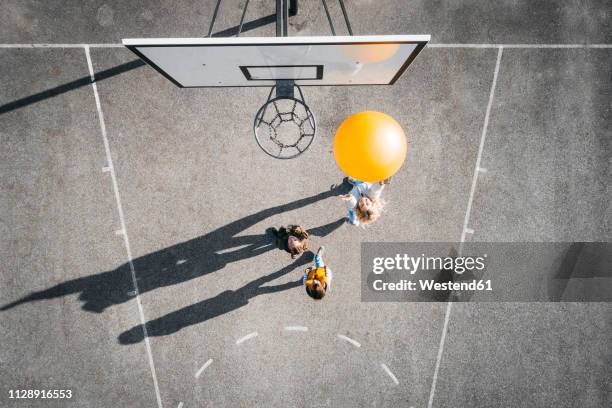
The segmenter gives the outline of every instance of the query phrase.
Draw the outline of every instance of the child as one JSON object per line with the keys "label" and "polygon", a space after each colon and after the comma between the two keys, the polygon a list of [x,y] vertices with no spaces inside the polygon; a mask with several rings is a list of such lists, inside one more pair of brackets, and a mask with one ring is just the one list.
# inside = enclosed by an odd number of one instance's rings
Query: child
{"label": "child", "polygon": [[304,227],[296,225],[290,225],[287,227],[283,226],[277,230],[273,227],[272,231],[276,239],[276,243],[277,247],[290,253],[293,260],[294,259],[308,249],[308,240],[309,234]]}
{"label": "child", "polygon": [[362,182],[349,177],[348,180],[353,187],[349,194],[342,196],[342,199],[346,201],[349,214],[349,223],[353,225],[364,225],[371,224],[379,218],[385,203],[380,197],[385,185],[389,183],[390,179],[374,183]]}
{"label": "child", "polygon": [[327,291],[331,289],[331,284],[333,276],[330,268],[326,266],[322,258],[324,248],[322,245],[315,256],[315,263],[314,267],[310,267],[305,270],[302,281],[308,295],[317,300],[323,299]]}

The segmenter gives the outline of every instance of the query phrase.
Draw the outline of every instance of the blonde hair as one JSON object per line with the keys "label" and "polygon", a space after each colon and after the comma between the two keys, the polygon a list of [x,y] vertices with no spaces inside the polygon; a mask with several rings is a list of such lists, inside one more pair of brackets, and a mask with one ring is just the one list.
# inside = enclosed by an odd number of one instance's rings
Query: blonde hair
{"label": "blonde hair", "polygon": [[383,209],[386,204],[385,200],[380,198],[376,199],[368,197],[372,203],[371,209],[367,211],[364,211],[359,207],[359,201],[355,207],[355,213],[358,220],[361,226],[365,226],[373,223],[379,218],[382,213]]}

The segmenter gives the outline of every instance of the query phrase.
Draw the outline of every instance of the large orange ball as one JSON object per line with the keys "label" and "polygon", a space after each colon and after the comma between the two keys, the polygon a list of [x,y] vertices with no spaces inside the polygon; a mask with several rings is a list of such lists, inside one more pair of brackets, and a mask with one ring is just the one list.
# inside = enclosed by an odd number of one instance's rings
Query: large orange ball
{"label": "large orange ball", "polygon": [[405,134],[398,122],[390,116],[381,112],[367,111],[352,115],[341,124],[336,133],[333,146],[333,152],[338,166],[349,176],[361,181],[374,182],[385,180],[395,174],[403,164],[407,153],[407,142]]}
{"label": "large orange ball", "polygon": [[395,55],[400,48],[400,44],[374,44],[366,45],[360,44],[362,45],[346,45],[341,48],[345,54],[355,61],[353,62],[364,64],[381,62],[389,59]]}

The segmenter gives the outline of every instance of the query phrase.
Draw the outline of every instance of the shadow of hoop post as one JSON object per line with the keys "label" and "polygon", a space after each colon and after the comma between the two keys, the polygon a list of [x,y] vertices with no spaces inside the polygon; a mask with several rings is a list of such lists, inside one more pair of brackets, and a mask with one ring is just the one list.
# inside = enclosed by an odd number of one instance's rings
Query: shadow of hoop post
{"label": "shadow of hoop post", "polygon": [[[271,15],[266,16],[244,23],[242,27],[241,33],[259,28],[276,22],[276,13]],[[235,36],[239,31],[240,27],[241,26],[237,25],[212,34],[212,37],[230,37]]]}
{"label": "shadow of hoop post", "polygon": [[146,65],[142,60],[134,60],[94,74],[95,81],[92,81],[89,75],[67,83],[58,86],[8,103],[0,106],[0,114],[3,114],[62,94],[78,88],[92,84],[94,82],[98,82]]}

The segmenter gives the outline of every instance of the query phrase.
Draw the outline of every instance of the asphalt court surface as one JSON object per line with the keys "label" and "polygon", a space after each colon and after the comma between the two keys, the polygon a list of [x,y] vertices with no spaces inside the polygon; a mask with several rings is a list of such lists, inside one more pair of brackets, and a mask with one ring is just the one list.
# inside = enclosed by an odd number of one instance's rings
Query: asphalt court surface
{"label": "asphalt court surface", "polygon": [[[610,241],[610,49],[503,49],[480,162],[474,194],[470,194],[499,49],[495,48],[427,48],[394,87],[305,88],[305,98],[317,116],[318,137],[307,154],[288,163],[271,159],[259,150],[251,134],[252,117],[267,95],[267,89],[180,90],[147,66],[135,68],[97,83],[143,310],[150,338],[150,354],[142,337],[141,320],[132,281],[113,188],[91,84],[0,114],[2,167],[2,259],[2,304],[38,291],[41,298],[1,312],[3,388],[53,387],[74,389],[74,404],[157,406],[150,357],[163,406],[391,406],[605,406],[611,399],[609,304],[454,304],[448,315],[447,303],[360,304],[359,246],[362,241],[458,241],[462,235],[468,201],[472,199],[467,240]],[[386,192],[389,208],[378,223],[365,231],[343,224],[344,207],[331,187],[343,180],[330,152],[333,132],[345,116],[366,109],[380,109],[397,118],[411,138],[408,161]],[[517,24],[512,16],[474,3],[471,10],[497,15],[489,30],[450,29],[426,4],[398,8],[395,15],[365,1],[349,6],[354,29],[370,27],[379,34],[384,20],[390,32],[417,32],[414,23],[440,42],[551,43],[606,42],[603,15],[610,12],[601,4],[567,4],[549,9],[541,3],[509,11],[532,16]],[[22,18],[38,20],[38,25],[11,20],[2,42],[118,42],[121,37],[155,35],[192,35],[206,31],[211,5],[161,15],[139,8],[144,26],[121,22],[128,12],[113,4],[82,13],[71,36],[48,22],[50,11],[20,12],[21,4],[7,6]],[[89,76],[84,48],[66,49],[1,49],[2,105]],[[313,304],[296,284],[306,259],[294,262],[285,254],[267,247],[266,228],[298,221],[317,232],[310,246],[327,245],[326,260],[336,272],[333,291],[323,302]],[[96,73],[133,61],[136,57],[122,48],[91,48],[92,67]],[[304,7],[291,23],[295,34],[324,33],[325,16],[319,7]],[[217,27],[223,31],[239,20],[241,9],[224,5]],[[542,27],[530,19],[547,11],[565,30]],[[165,24],[183,13],[185,34],[168,32]],[[264,16],[275,11],[269,5],[253,2],[253,15]],[[249,31],[247,35],[273,35],[273,24]],[[442,5],[460,16],[469,12]]]}
{"label": "asphalt court surface", "polygon": [[[565,241],[569,240],[610,241],[610,211],[609,203],[611,170],[610,157],[612,135],[609,121],[610,105],[602,100],[609,100],[611,75],[608,50],[516,50],[504,51],[486,144],[480,165],[488,171],[479,177],[472,220],[474,241]],[[609,304],[601,303],[503,304],[454,304],[449,326],[445,357],[441,367],[438,394],[440,406],[605,406],[612,398],[608,385],[612,379],[609,368],[612,358],[609,348],[610,320],[605,315],[610,309]],[[522,390],[525,394],[516,393],[509,383]]]}
{"label": "asphalt court surface", "polygon": [[[611,43],[610,20],[610,5],[604,0],[587,0],[521,1],[500,4],[471,0],[460,2],[449,0],[433,2],[425,0],[410,1],[388,0],[346,0],[345,4],[354,32],[364,34],[431,33],[434,42],[449,43],[523,43],[552,44]],[[167,0],[158,0],[142,3],[111,1],[100,3],[84,3],[77,0],[51,0],[41,4],[35,1],[6,0],[3,4],[3,12],[0,18],[0,36],[4,43],[97,43],[118,42],[120,38],[141,37],[194,37],[206,35],[216,2],[212,0],[199,1],[191,0],[176,4]],[[302,1],[298,15],[290,19],[290,35],[331,34],[321,1]],[[275,2],[266,0],[250,0],[245,21],[251,29],[247,35],[274,35],[275,31],[270,17],[275,11]],[[214,33],[221,33],[239,25],[244,1],[228,1],[221,2]],[[345,33],[339,2],[328,1],[328,7],[338,33]]]}
{"label": "asphalt court surface", "polygon": [[[118,225],[116,207],[108,177],[102,170],[106,163],[97,120],[97,113],[91,89],[83,87],[53,98],[2,115],[2,243],[1,289],[3,304],[16,299],[11,288],[20,288],[23,296],[31,291],[49,288],[66,281],[84,278],[124,261],[126,252],[115,235]],[[85,405],[91,401],[106,401],[109,405],[124,400],[124,383],[133,384],[134,406],[149,406],[155,402],[148,364],[143,357],[144,347],[130,350],[117,344],[114,334],[122,327],[140,322],[133,304],[121,305],[108,314],[87,313],[85,320],[75,292],[68,288],[56,302],[26,303],[10,311],[1,312],[3,406],[10,406],[6,391],[11,387],[63,389],[70,386],[75,392],[74,405]],[[2,50],[2,104],[88,74],[83,49],[55,50]],[[40,401],[28,401],[29,406],[62,406],[63,402],[48,403]]]}

